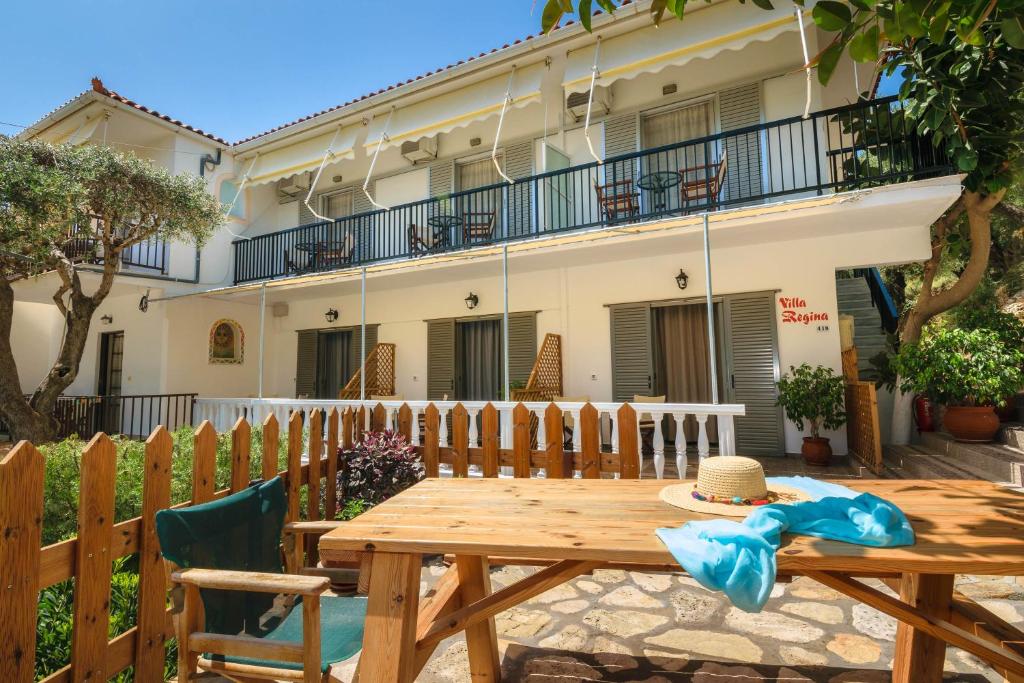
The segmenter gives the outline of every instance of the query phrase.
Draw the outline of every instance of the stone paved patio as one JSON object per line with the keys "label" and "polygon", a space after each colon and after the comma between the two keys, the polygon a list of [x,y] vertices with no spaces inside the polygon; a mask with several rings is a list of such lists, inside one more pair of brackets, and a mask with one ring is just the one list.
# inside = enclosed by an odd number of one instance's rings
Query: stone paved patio
{"label": "stone paved patio", "polygon": [[[579,578],[498,616],[496,621],[504,680],[535,683],[585,681],[703,682],[742,683],[769,681],[841,683],[889,681],[896,626],[892,619],[803,577],[777,586],[764,612],[752,616],[731,607],[722,595],[708,592],[687,576],[600,570]],[[1024,622],[1024,579],[961,577],[958,588],[1013,624]],[[469,681],[464,637],[456,636],[442,643],[418,680],[431,683]],[[966,652],[950,649],[946,660],[947,680],[967,683],[1003,680],[988,667]],[[508,566],[492,569],[494,588],[516,581],[534,569]],[[437,559],[424,568],[424,591],[446,569]]]}

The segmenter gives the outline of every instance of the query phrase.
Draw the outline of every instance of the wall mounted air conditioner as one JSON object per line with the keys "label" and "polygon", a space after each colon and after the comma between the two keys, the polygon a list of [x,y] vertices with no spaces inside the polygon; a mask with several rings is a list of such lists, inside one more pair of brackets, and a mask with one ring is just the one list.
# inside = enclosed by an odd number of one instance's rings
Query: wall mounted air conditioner
{"label": "wall mounted air conditioner", "polygon": [[401,146],[401,155],[415,164],[417,161],[432,160],[437,157],[437,137],[422,138],[417,140],[411,140],[403,142]]}
{"label": "wall mounted air conditioner", "polygon": [[[566,101],[566,109],[574,118],[577,122],[585,120],[589,96],[589,91],[568,94]],[[591,117],[608,114],[611,108],[612,98],[610,89],[605,86],[596,86],[593,100]]]}
{"label": "wall mounted air conditioner", "polygon": [[279,181],[278,188],[279,194],[290,197],[295,197],[301,194],[308,192],[310,186],[309,173],[303,173]]}

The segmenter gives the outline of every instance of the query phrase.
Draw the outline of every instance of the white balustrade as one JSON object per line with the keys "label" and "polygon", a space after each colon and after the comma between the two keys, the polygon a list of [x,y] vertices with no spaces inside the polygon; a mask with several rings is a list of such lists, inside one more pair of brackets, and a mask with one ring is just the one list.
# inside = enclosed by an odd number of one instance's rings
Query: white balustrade
{"label": "white balustrade", "polygon": [[[364,408],[364,429],[370,429],[373,409],[380,403],[385,409],[385,428],[396,429],[397,416],[402,406],[408,405],[412,418],[411,442],[415,447],[421,445],[419,419],[432,402],[439,412],[439,447],[449,447],[449,413],[459,403],[454,401],[387,401],[221,398],[197,398],[194,412],[196,423],[208,419],[220,433],[229,430],[240,416],[255,424],[261,422],[272,413],[285,431],[290,413],[296,411],[307,412],[320,408],[326,415],[332,407],[341,412],[348,408]],[[718,437],[717,450],[720,455],[735,455],[735,417],[745,415],[745,406],[735,404],[632,404],[637,414],[637,441],[643,466],[643,445],[639,432],[640,418],[654,422],[653,445],[653,464],[656,477],[663,478],[666,453],[665,423],[673,423],[675,428],[673,446],[677,471],[680,477],[686,477],[688,462],[684,427],[687,416],[693,416],[697,425],[697,454],[700,461],[712,454],[707,422],[710,417],[716,417]],[[597,410],[597,441],[601,444],[601,424],[606,419],[611,422],[611,442],[603,445],[614,453],[620,453],[620,434],[617,416],[621,403],[602,402],[590,404]],[[513,412],[517,402],[491,402],[498,413],[501,449],[512,448]],[[557,402],[564,415],[571,415],[572,448],[576,451],[582,450],[583,437],[581,411],[586,404],[578,402]],[[468,433],[470,446],[477,447],[481,441],[477,418],[488,402],[467,401],[462,403],[469,417]],[[547,440],[545,414],[549,402],[526,402],[524,407],[538,418],[537,442],[542,450]],[[511,468],[502,466],[501,475],[511,476]]]}

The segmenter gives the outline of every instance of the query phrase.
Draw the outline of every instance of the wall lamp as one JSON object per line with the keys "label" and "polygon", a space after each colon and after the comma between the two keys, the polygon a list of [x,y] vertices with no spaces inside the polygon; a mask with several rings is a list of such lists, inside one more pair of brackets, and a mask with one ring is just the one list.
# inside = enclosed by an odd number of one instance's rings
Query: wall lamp
{"label": "wall lamp", "polygon": [[339,317],[339,313],[336,309],[330,308],[325,314],[325,318],[328,323],[333,323],[337,321]]}
{"label": "wall lamp", "polygon": [[104,323],[108,325],[112,324],[113,323],[113,319],[112,315],[108,314],[106,315],[101,316],[100,320]]}
{"label": "wall lamp", "polygon": [[479,297],[471,291],[464,301],[468,309],[475,309],[479,302]]}
{"label": "wall lamp", "polygon": [[684,290],[687,288],[688,282],[688,277],[686,273],[680,268],[679,275],[675,276],[675,280],[679,289]]}

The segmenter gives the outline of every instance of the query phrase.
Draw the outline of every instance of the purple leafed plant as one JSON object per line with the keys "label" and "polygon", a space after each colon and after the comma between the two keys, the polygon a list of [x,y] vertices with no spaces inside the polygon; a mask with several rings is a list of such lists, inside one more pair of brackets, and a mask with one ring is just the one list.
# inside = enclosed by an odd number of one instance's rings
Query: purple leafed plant
{"label": "purple leafed plant", "polygon": [[424,465],[404,436],[392,431],[368,432],[361,443],[357,444],[349,451],[342,451],[343,470],[339,473],[337,482],[339,499],[343,500],[360,499],[371,505],[375,505],[393,496],[424,478]]}

